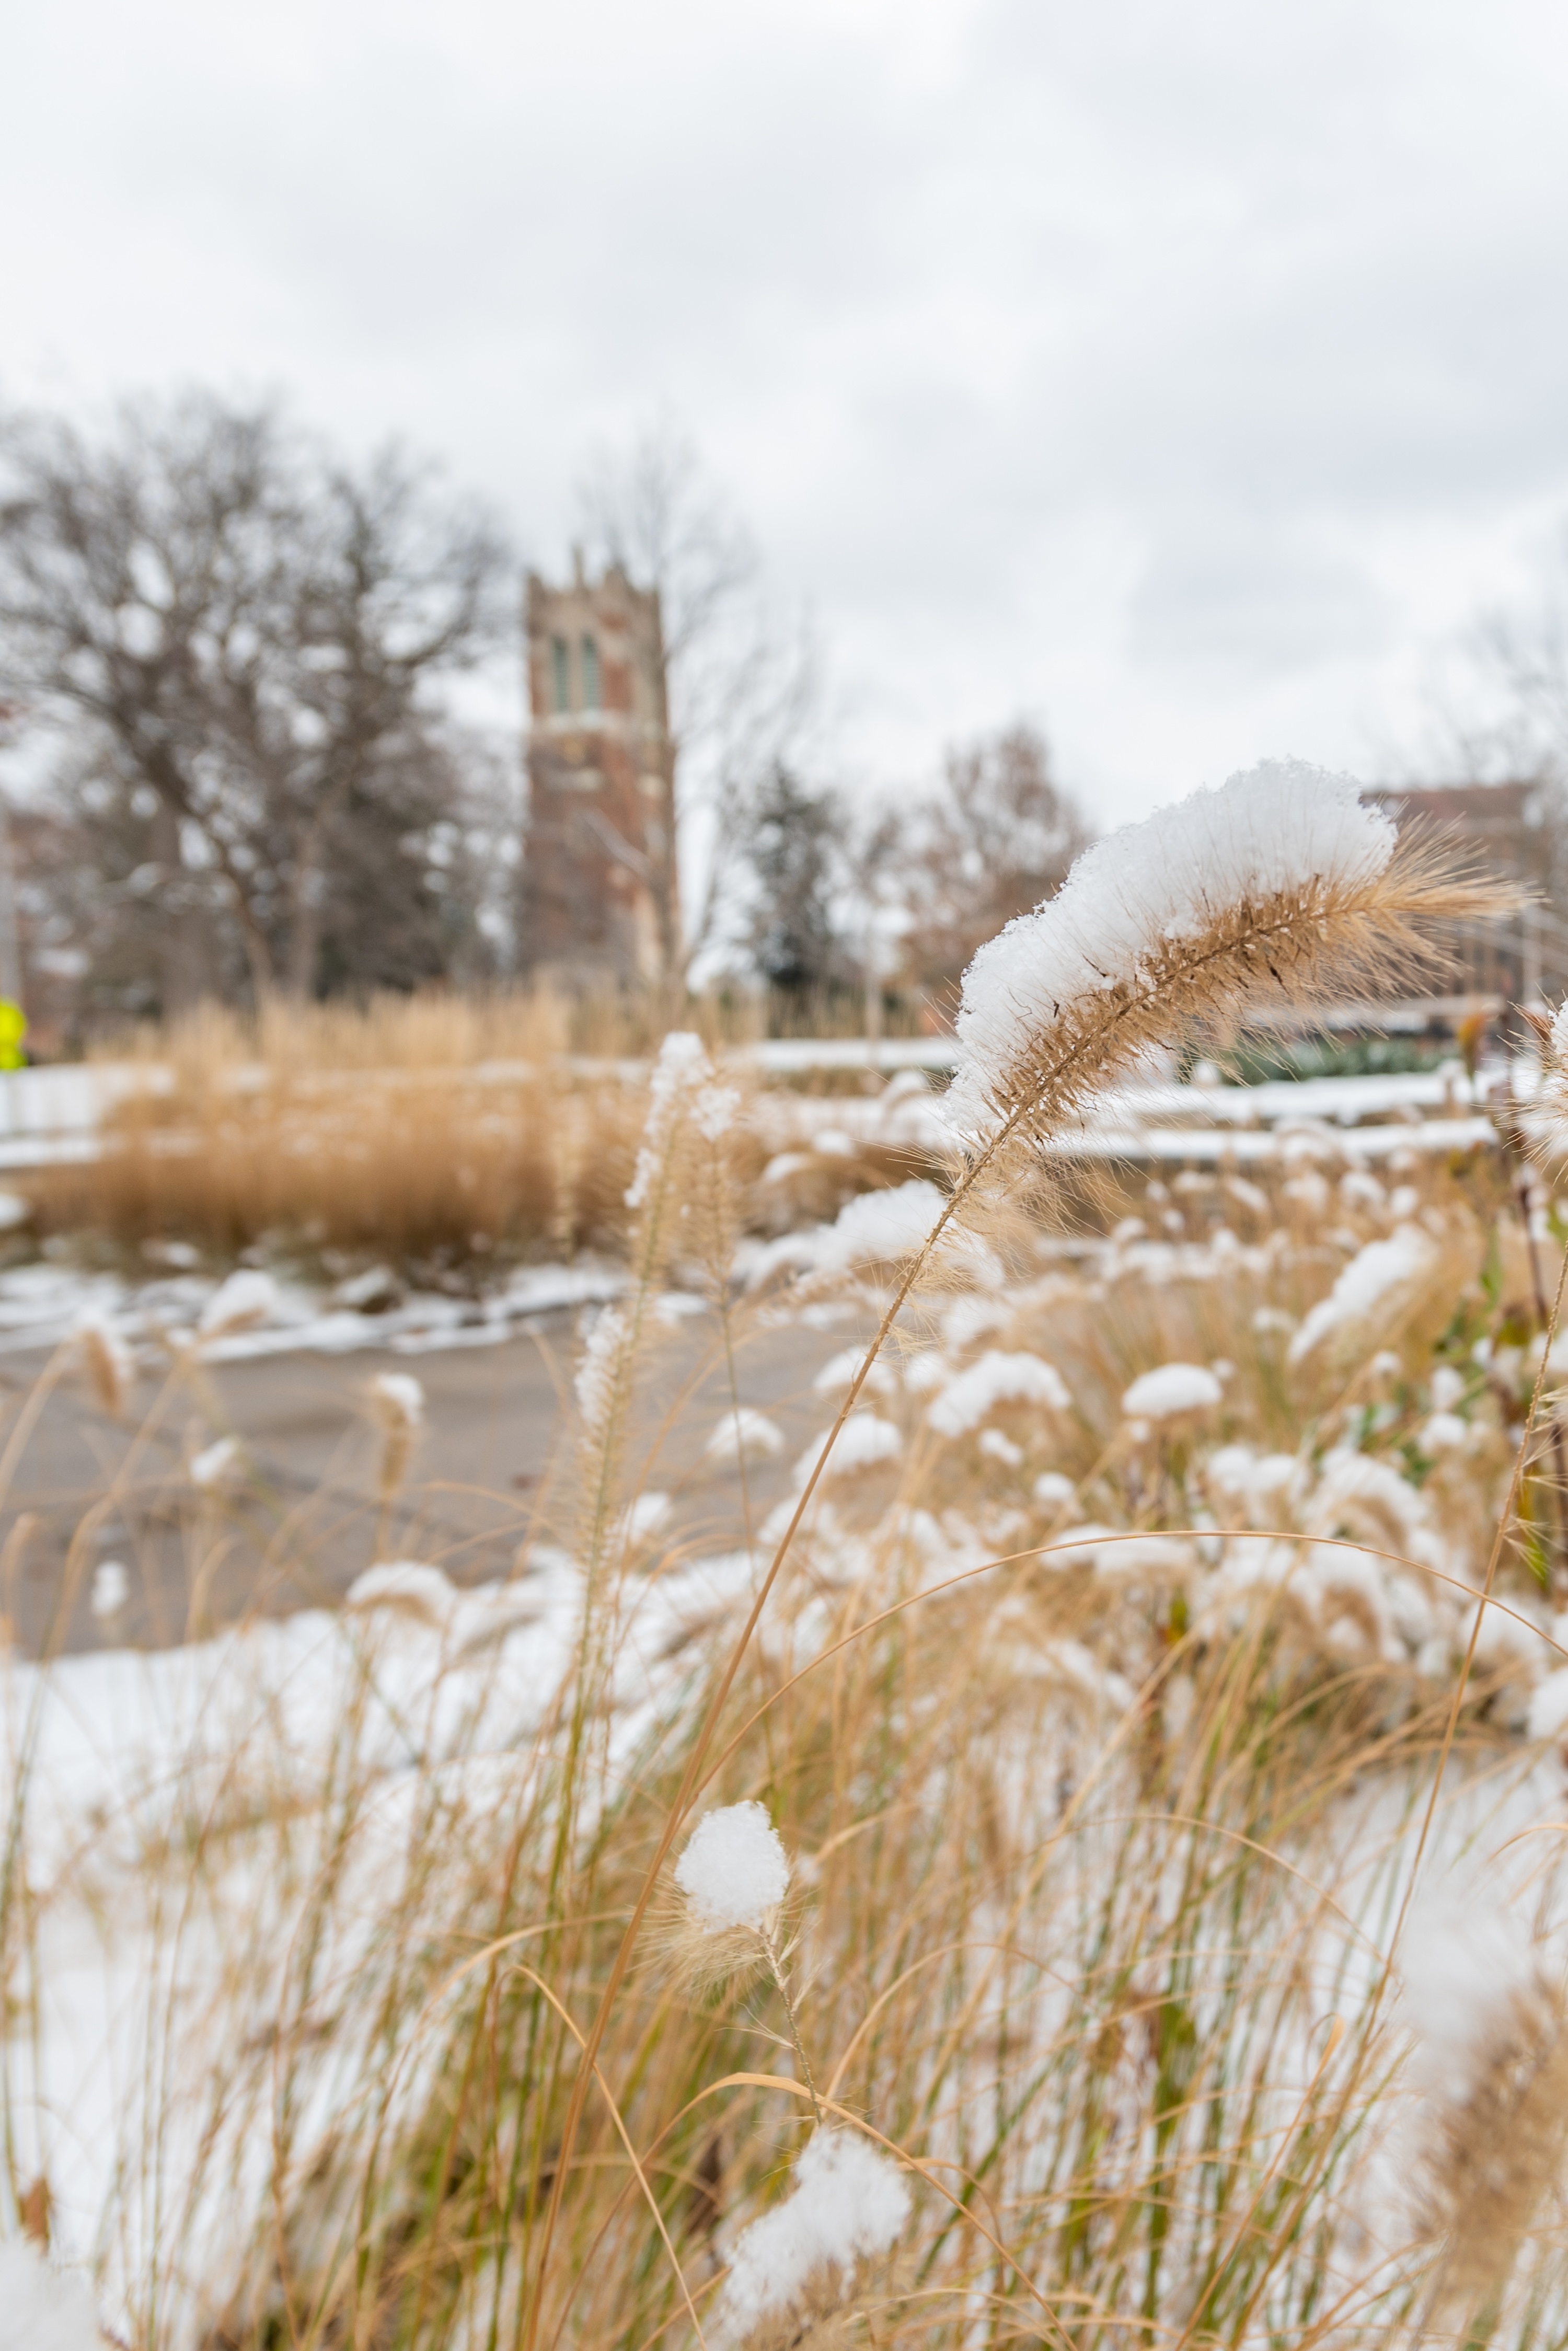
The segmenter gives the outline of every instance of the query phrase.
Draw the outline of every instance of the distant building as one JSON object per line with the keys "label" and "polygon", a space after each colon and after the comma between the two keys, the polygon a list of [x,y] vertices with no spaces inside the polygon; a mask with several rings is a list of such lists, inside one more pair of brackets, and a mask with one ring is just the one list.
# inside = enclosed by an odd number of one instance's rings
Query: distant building
{"label": "distant building", "polygon": [[1548,794],[1539,782],[1513,781],[1494,784],[1412,788],[1378,788],[1364,796],[1384,809],[1401,828],[1413,820],[1460,835],[1479,867],[1544,893],[1550,881],[1547,830]]}
{"label": "distant building", "polygon": [[596,583],[586,578],[579,557],[571,585],[557,589],[531,573],[527,587],[526,626],[530,716],[528,747],[529,816],[523,866],[519,957],[523,969],[572,987],[659,979],[678,967],[680,933],[674,841],[674,747],[669,730],[662,619],[657,592],[638,590],[613,564]]}
{"label": "distant building", "polygon": [[1366,794],[1403,829],[1413,822],[1458,841],[1475,870],[1517,883],[1529,901],[1521,910],[1494,921],[1457,926],[1452,939],[1458,967],[1449,986],[1505,1002],[1533,1001],[1544,991],[1557,998],[1568,985],[1568,932],[1555,905],[1561,855],[1552,794],[1540,781],[1516,780],[1493,784],[1381,788]]}

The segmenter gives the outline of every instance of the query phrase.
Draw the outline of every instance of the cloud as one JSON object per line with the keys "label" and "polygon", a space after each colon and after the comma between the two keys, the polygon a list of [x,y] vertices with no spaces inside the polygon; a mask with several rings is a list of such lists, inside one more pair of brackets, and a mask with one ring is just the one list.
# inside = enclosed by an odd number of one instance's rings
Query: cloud
{"label": "cloud", "polygon": [[182,379],[292,386],[302,411],[361,446],[399,429],[508,507],[537,560],[561,559],[583,453],[669,403],[685,418],[768,551],[783,598],[810,598],[848,708],[845,763],[887,782],[935,763],[942,738],[1031,710],[1107,820],[1270,750],[1352,764],[1409,720],[1419,649],[1516,577],[1521,551],[1568,501],[1568,318],[1552,299],[1568,200],[1568,31],[1534,0],[1329,0],[1309,11],[1168,0],[834,0],[579,5],[282,0],[264,13],[87,0],[68,12],[36,10],[13,37],[0,195],[14,229],[0,270],[9,355],[0,390],[76,401]]}
{"label": "cloud", "polygon": [[1386,645],[1394,624],[1390,600],[1356,561],[1314,543],[1300,524],[1275,528],[1221,514],[1210,519],[1192,515],[1183,529],[1167,529],[1153,550],[1129,606],[1130,652],[1140,666],[1155,670],[1172,664],[1197,664],[1216,695],[1252,678],[1319,668],[1324,663],[1375,656]]}

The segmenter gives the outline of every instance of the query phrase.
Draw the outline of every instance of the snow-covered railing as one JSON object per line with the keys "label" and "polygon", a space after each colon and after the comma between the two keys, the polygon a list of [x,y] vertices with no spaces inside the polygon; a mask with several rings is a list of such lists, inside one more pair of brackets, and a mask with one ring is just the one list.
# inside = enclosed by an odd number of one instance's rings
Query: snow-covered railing
{"label": "snow-covered railing", "polygon": [[125,1064],[76,1062],[0,1071],[0,1168],[23,1168],[92,1158],[99,1149],[98,1134],[104,1117],[114,1104],[142,1085],[164,1092],[172,1082],[172,1073]]}
{"label": "snow-covered railing", "polygon": [[[1099,1115],[1052,1145],[1064,1156],[1201,1161],[1266,1158],[1281,1147],[1281,1130],[1305,1123],[1353,1138],[1355,1152],[1377,1158],[1406,1144],[1435,1150],[1466,1149],[1492,1137],[1491,1111],[1510,1097],[1527,1105],[1536,1084],[1534,1064],[1523,1061],[1489,1067],[1471,1079],[1456,1061],[1434,1071],[1390,1075],[1276,1081],[1252,1086],[1167,1082],[1126,1086],[1107,1096]],[[784,1040],[737,1049],[731,1059],[768,1080],[821,1071],[877,1071],[894,1081],[875,1095],[810,1096],[765,1083],[756,1103],[755,1118],[777,1151],[812,1145],[812,1137],[841,1135],[853,1146],[876,1142],[918,1150],[942,1150],[950,1140],[939,1116],[939,1095],[921,1080],[941,1077],[951,1065],[951,1041],[930,1040]],[[0,1170],[20,1170],[92,1158],[105,1116],[133,1092],[172,1091],[173,1071],[151,1063],[87,1063],[0,1071]],[[390,1070],[361,1072],[300,1072],[290,1081],[304,1093],[357,1083],[397,1084],[429,1073]],[[530,1064],[495,1062],[455,1073],[478,1084],[518,1083],[538,1074]],[[571,1073],[639,1082],[646,1064],[573,1060]],[[240,1093],[266,1082],[258,1066],[235,1068],[228,1080]]]}
{"label": "snow-covered railing", "polygon": [[955,1067],[959,1049],[952,1037],[911,1038],[786,1039],[762,1040],[736,1049],[728,1058],[769,1075],[789,1076],[824,1071],[862,1070],[891,1073],[908,1069],[946,1072]]}
{"label": "snow-covered railing", "polygon": [[[1521,1062],[1486,1068],[1472,1080],[1457,1062],[1434,1071],[1275,1082],[1252,1087],[1176,1083],[1129,1085],[1108,1093],[1079,1127],[1061,1130],[1042,1148],[1062,1159],[1207,1165],[1329,1154],[1380,1161],[1405,1150],[1446,1153],[1490,1146],[1497,1141],[1496,1114],[1514,1102],[1526,1116],[1538,1081],[1534,1063]],[[809,1097],[782,1088],[761,1092],[751,1114],[782,1166],[804,1152],[832,1158],[871,1147],[938,1154],[952,1146],[938,1096],[907,1077],[873,1096]]]}

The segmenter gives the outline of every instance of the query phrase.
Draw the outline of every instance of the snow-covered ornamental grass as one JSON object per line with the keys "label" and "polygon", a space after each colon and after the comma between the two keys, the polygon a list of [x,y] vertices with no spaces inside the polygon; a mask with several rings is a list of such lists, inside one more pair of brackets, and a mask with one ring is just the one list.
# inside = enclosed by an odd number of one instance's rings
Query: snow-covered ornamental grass
{"label": "snow-covered ornamental grass", "polygon": [[[1145,1186],[1100,1248],[1064,1266],[1028,1214],[1033,1144],[1149,1042],[1249,991],[1335,985],[1468,897],[1402,853],[1343,779],[1263,769],[1100,846],[1052,905],[1004,934],[970,975],[952,1177],[858,1207],[737,1297],[731,1102],[691,1040],[667,1045],[632,1176],[630,1288],[591,1329],[578,1370],[570,1530],[494,1587],[460,1593],[428,1563],[382,1563],[340,1611],[238,1631],[157,1661],[114,1655],[11,1672],[5,1703],[13,1819],[5,1875],[6,2292],[69,2345],[92,2339],[86,2292],[135,2351],[831,2345],[1547,2343],[1568,2328],[1568,2289],[1552,2232],[1568,2114],[1564,1991],[1563,1530],[1552,1481],[1556,1214],[1538,1185],[1529,1228],[1494,1164],[1358,1169],[1331,1136],[1305,1135],[1271,1188],[1227,1171]],[[740,1553],[694,1561],[641,1505],[628,1411],[658,1366],[661,1288],[706,1286],[716,1359],[732,1364],[747,1317],[840,1315],[846,1343],[819,1384],[824,1432]],[[700,1475],[743,1479],[779,1450],[737,1385]],[[421,1419],[408,1384],[381,1398],[392,1486]]]}

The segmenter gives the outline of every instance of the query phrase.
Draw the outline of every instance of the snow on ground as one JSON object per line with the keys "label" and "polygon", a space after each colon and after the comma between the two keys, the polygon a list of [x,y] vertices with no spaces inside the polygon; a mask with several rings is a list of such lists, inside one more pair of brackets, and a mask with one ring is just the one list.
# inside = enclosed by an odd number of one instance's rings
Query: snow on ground
{"label": "snow on ground", "polygon": [[[212,2294],[226,2285],[264,2190],[276,2020],[298,2004],[301,1922],[335,1838],[346,1857],[322,1959],[334,2034],[309,2075],[295,2147],[302,2161],[342,2116],[360,2049],[356,2009],[375,2010],[380,1924],[396,1916],[421,1852],[429,1917],[460,1916],[464,1862],[528,1782],[530,1757],[577,1638],[582,1579],[564,1555],[541,1552],[522,1578],[462,1591],[422,1562],[390,1562],[362,1576],[343,1613],[306,1612],[167,1652],[110,1652],[6,1669],[0,1685],[6,1813],[23,1809],[31,1942],[12,1985],[36,2001],[37,2030],[6,2041],[8,2110],[22,2178],[49,2178],[60,2258],[104,2265],[106,2307],[126,2322],[160,2260],[166,2343],[191,2342]],[[617,1641],[612,1759],[629,1758],[689,1674],[693,1635],[750,1593],[755,1562],[744,1552],[689,1564],[639,1584]],[[444,1814],[433,1842],[431,1806]]]}
{"label": "snow on ground", "polygon": [[[401,1290],[389,1271],[329,1288],[282,1279],[270,1282],[264,1299],[257,1274],[253,1319],[240,1318],[214,1331],[210,1313],[226,1285],[216,1277],[192,1271],[136,1282],[115,1273],[86,1271],[60,1259],[46,1259],[0,1271],[0,1354],[57,1346],[73,1336],[88,1315],[99,1317],[124,1341],[139,1348],[162,1350],[200,1337],[203,1360],[219,1363],[297,1351],[335,1354],[379,1348],[407,1354],[500,1343],[541,1314],[615,1300],[627,1286],[622,1268],[587,1258],[575,1263],[519,1269],[497,1289],[476,1299]],[[671,1311],[680,1311],[681,1293],[672,1293]]]}

